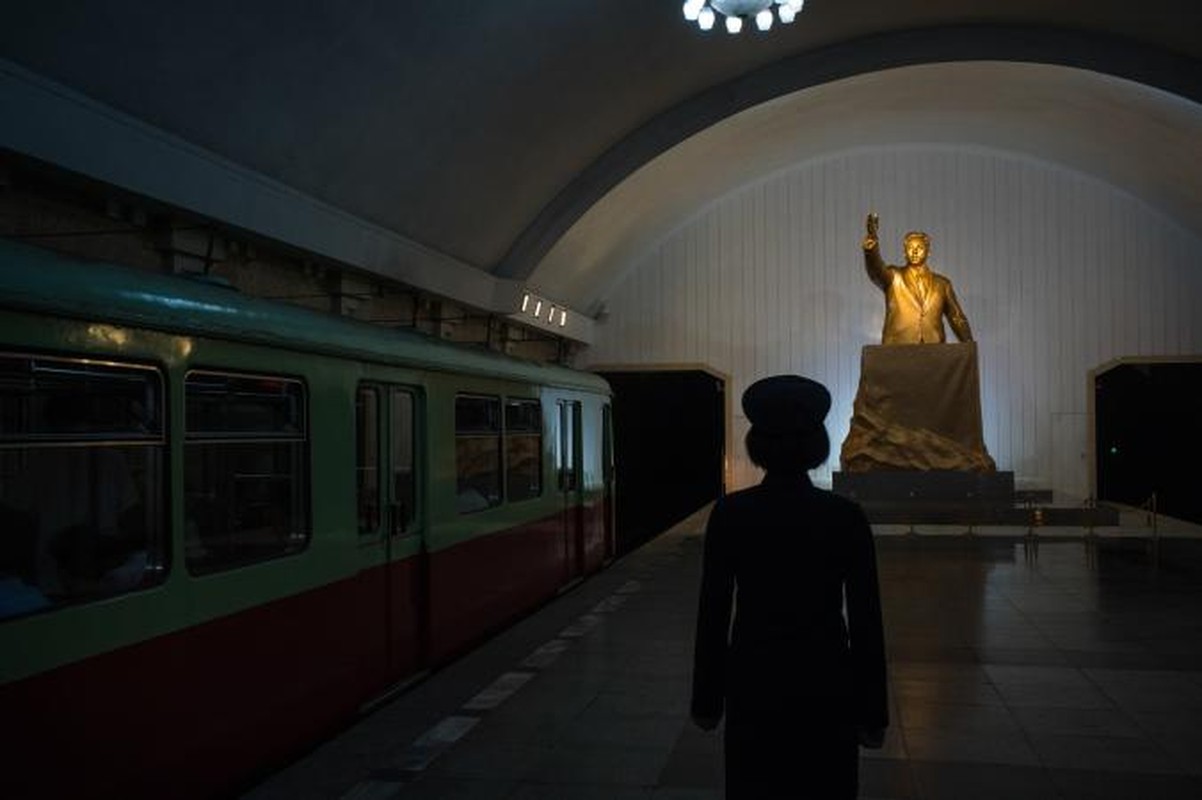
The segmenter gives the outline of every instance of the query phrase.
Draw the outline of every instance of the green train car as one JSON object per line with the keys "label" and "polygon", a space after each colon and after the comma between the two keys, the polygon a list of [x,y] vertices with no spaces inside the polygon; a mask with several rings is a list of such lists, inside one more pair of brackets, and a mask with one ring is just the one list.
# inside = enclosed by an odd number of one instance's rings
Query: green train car
{"label": "green train car", "polygon": [[208,797],[230,793],[334,731],[388,690],[457,654],[609,560],[614,549],[610,389],[599,377],[261,300],[209,283],[82,263],[11,243],[0,243],[0,709],[5,797]]}

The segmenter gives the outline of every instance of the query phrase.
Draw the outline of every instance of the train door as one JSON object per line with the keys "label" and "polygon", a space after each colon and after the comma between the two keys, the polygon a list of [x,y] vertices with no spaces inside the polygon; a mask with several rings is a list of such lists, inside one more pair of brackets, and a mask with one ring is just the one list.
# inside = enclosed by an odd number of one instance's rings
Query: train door
{"label": "train door", "polygon": [[615,516],[615,500],[614,496],[615,470],[613,451],[612,408],[608,403],[602,406],[602,438],[601,445],[603,492],[602,501],[603,506],[604,556],[606,560],[612,559],[616,553]]}
{"label": "train door", "polygon": [[419,423],[421,411],[421,394],[413,388],[381,383],[361,384],[357,396],[358,448],[357,479],[360,545],[379,554],[372,559],[364,577],[366,606],[371,609],[367,623],[372,642],[369,671],[377,676],[377,684],[386,685],[418,671],[424,665],[426,633],[424,629],[426,588],[425,559],[422,544],[422,525]]}
{"label": "train door", "polygon": [[558,401],[557,481],[562,500],[561,514],[565,556],[565,583],[580,578],[584,572],[584,524],[583,491],[581,476],[581,433],[582,411],[580,401]]}

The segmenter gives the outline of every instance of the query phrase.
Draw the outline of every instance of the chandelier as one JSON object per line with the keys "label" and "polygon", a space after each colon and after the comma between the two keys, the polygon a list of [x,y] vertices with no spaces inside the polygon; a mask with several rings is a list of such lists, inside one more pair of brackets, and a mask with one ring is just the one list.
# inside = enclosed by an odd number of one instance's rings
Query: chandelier
{"label": "chandelier", "polygon": [[713,28],[719,12],[724,16],[727,31],[733,34],[740,33],[744,24],[744,18],[753,19],[757,30],[768,31],[772,26],[775,18],[772,11],[774,5],[781,23],[786,24],[792,23],[795,17],[803,8],[804,0],[684,0],[683,13],[687,20],[696,22],[701,29],[707,31]]}

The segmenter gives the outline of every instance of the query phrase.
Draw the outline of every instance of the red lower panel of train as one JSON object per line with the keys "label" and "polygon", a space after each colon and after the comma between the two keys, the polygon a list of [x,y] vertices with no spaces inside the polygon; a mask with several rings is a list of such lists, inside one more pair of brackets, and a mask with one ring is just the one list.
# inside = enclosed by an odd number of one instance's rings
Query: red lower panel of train
{"label": "red lower panel of train", "polygon": [[599,568],[607,551],[600,504],[582,510],[579,529],[568,533],[561,515],[366,572],[320,588],[66,666],[0,688],[5,798],[47,797],[200,798],[224,795],[246,785],[346,724],[367,700],[426,666],[440,664],[548,598],[581,573]]}

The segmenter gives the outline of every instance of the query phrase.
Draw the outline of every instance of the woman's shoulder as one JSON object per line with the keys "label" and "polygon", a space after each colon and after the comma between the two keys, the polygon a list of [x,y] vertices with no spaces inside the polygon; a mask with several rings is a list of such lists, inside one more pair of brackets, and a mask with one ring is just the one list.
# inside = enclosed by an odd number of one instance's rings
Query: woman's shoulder
{"label": "woman's shoulder", "polygon": [[863,519],[865,515],[861,506],[855,501],[832,491],[818,487],[813,487],[815,502],[819,504],[831,514],[855,520]]}
{"label": "woman's shoulder", "polygon": [[757,493],[758,486],[753,486],[726,493],[718,497],[714,503],[712,513],[722,513],[734,508],[744,506],[750,502],[754,502],[754,499]]}
{"label": "woman's shoulder", "polygon": [[729,492],[719,497],[715,502],[711,511],[711,516],[727,516],[738,517],[750,513],[766,504],[767,496],[764,485],[760,484]]}

